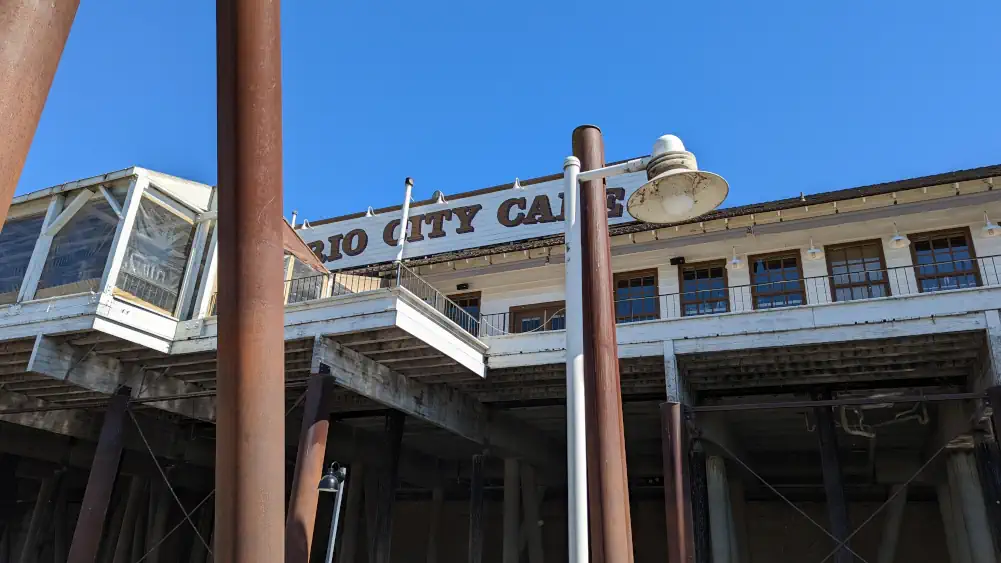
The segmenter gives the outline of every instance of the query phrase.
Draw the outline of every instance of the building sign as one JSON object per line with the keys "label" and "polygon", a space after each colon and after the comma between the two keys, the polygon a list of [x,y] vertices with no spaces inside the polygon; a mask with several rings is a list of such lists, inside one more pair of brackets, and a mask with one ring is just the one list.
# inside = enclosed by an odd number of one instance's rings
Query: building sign
{"label": "building sign", "polygon": [[[404,247],[404,258],[413,258],[559,234],[564,231],[563,182],[561,178],[517,189],[509,189],[460,199],[450,202],[412,207],[407,224],[407,241]],[[330,270],[338,270],[392,261],[396,256],[402,212],[396,211],[325,224],[297,231]],[[606,192],[609,222],[613,224],[634,221],[625,208],[629,196],[646,181],[645,171],[610,178]]]}

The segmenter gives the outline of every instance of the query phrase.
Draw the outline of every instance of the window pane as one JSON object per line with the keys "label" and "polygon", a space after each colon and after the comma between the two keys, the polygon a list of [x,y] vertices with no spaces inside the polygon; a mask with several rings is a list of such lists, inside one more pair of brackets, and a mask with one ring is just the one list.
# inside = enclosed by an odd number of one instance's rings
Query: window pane
{"label": "window pane", "polygon": [[[145,197],[140,203],[134,227],[128,241],[122,266],[116,285],[122,291],[170,313],[174,311],[196,226]],[[318,292],[317,284],[301,283],[303,292]]]}
{"label": "window pane", "polygon": [[44,216],[37,216],[28,218],[12,220],[5,223],[0,227],[0,304],[6,304],[15,302],[19,291],[44,220]]}
{"label": "window pane", "polygon": [[76,213],[54,238],[39,281],[36,297],[47,297],[93,291],[97,291],[99,286],[119,219],[104,199],[88,203]]}

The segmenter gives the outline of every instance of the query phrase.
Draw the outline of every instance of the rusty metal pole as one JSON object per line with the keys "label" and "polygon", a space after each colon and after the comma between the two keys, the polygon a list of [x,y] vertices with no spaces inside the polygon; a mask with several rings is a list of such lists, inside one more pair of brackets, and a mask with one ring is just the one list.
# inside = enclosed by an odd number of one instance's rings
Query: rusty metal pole
{"label": "rusty metal pole", "polygon": [[668,563],[694,563],[695,551],[689,467],[689,442],[684,423],[681,403],[667,402],[660,405],[666,523],[667,527]]}
{"label": "rusty metal pole", "polygon": [[219,309],[216,475],[217,488],[213,560],[270,563],[284,558],[284,496],[285,492],[283,291],[282,200],[282,135],[280,5],[279,0],[217,0],[217,126],[219,205],[218,210]]}
{"label": "rusty metal pole", "polygon": [[0,225],[6,216],[42,112],[79,5],[79,0],[40,2],[36,0],[6,0],[0,3],[0,140],[0,205]]}
{"label": "rusty metal pole", "polygon": [[332,385],[330,377],[322,375],[312,375],[309,380],[304,405],[304,411],[286,523],[286,563],[308,563],[310,555],[317,509],[318,493],[317,486],[323,474],[327,439],[330,421],[330,393]]}
{"label": "rusty metal pole", "polygon": [[[585,325],[585,378],[593,378],[594,424],[588,424],[589,434],[593,425],[597,436],[597,456],[601,511],[589,513],[591,518],[600,518],[604,563],[633,563],[633,555],[630,510],[624,440],[624,431],[616,336],[616,330],[605,181],[587,181],[581,184],[582,250],[585,319],[590,319]],[[596,126],[584,125],[575,129],[572,136],[573,154],[581,160],[581,172],[604,166],[604,149],[600,130]]]}
{"label": "rusty metal pole", "polygon": [[123,392],[114,396],[105,414],[103,423],[76,525],[67,560],[68,563],[95,563],[103,533],[107,510],[110,503],[122,453],[124,437],[123,429],[129,398],[128,394]]}

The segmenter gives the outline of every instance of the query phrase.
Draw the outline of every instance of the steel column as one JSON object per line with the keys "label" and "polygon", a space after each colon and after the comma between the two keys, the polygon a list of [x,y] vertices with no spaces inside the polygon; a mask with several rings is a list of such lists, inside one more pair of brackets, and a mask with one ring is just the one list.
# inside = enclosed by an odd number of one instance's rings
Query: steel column
{"label": "steel column", "polygon": [[317,510],[318,493],[317,486],[323,474],[329,424],[330,410],[329,398],[332,385],[330,377],[320,375],[312,375],[309,380],[307,388],[297,456],[286,521],[286,563],[308,563],[310,555]]}
{"label": "steel column", "polygon": [[284,558],[285,435],[282,244],[282,120],[280,18],[280,0],[217,0],[217,122],[219,202],[218,209],[218,307],[219,313],[216,478],[217,488],[213,560],[270,563]]}
{"label": "steel column", "polygon": [[[599,494],[597,503],[591,502],[590,518],[600,523],[600,550],[597,554],[592,547],[592,563],[633,563],[633,552],[618,357],[605,182],[601,180],[585,182],[581,184],[582,258],[585,324],[584,362],[586,379],[590,380],[587,390],[593,398],[594,412],[588,424],[589,456],[588,480],[597,479],[598,488],[589,487],[590,492]],[[581,172],[604,167],[604,149],[600,129],[586,124],[575,129],[572,136],[573,153],[581,162]],[[596,451],[591,454],[591,435],[595,435]],[[595,527],[592,523],[592,544],[596,543]],[[593,510],[596,503],[601,510]]]}
{"label": "steel column", "polygon": [[68,556],[67,563],[94,563],[97,557],[107,512],[117,475],[123,447],[123,429],[129,398],[128,394],[122,393],[112,398],[104,419],[73,537]]}
{"label": "steel column", "polygon": [[689,470],[688,441],[680,403],[670,402],[660,404],[662,448],[663,458],[663,475],[668,551],[668,563],[692,563],[694,559],[694,540],[692,524],[692,509]]}
{"label": "steel column", "polygon": [[[843,480],[837,441],[837,437],[832,414],[831,407],[816,407],[814,411],[820,448],[823,476],[831,534],[840,541],[845,539],[851,533],[844,490]],[[839,549],[832,560],[835,563],[853,563],[853,558],[847,545]],[[814,400],[830,400],[831,396],[828,391],[814,396]]]}
{"label": "steel column", "polygon": [[6,216],[49,92],[79,4],[79,0],[68,0],[40,2],[36,0],[6,0],[0,4],[0,117],[0,184],[0,224]]}

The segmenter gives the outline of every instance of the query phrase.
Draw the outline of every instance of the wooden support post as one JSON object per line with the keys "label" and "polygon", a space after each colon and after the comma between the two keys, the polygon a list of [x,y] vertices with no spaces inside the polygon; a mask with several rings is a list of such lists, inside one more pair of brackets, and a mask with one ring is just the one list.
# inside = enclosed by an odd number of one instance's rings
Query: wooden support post
{"label": "wooden support post", "polygon": [[151,498],[151,506],[155,508],[151,513],[151,520],[148,528],[149,532],[147,538],[147,551],[153,550],[146,560],[150,563],[159,563],[166,560],[163,541],[168,519],[174,502],[169,489],[169,484],[161,483],[157,488],[157,494],[155,499]]}
{"label": "wooden support post", "polygon": [[950,486],[954,485],[959,499],[959,505],[956,509],[961,512],[967,535],[967,539],[970,549],[971,560],[975,563],[996,563],[993,546],[982,497],[975,465],[972,459],[972,454],[965,452],[950,453],[947,462],[947,470],[949,474]]}
{"label": "wooden support post", "polygon": [[330,419],[330,409],[329,398],[333,380],[328,377],[315,375],[310,377],[305,398],[302,424],[287,516],[286,527],[285,563],[308,563],[310,555],[316,519],[318,496],[317,484],[323,475],[324,464]]}
{"label": "wooden support post", "polygon": [[540,504],[542,499],[538,492],[534,467],[527,464],[522,464],[521,471],[522,503],[524,507],[524,527],[527,533],[528,559],[529,563],[544,563],[544,554],[542,542],[542,531],[540,525]]}
{"label": "wooden support post", "polygon": [[346,505],[343,517],[344,522],[342,536],[337,553],[339,563],[355,563],[358,543],[360,539],[360,534],[364,517],[364,508],[363,503],[364,497],[366,473],[367,469],[363,463],[355,463],[350,466],[348,473]]}
{"label": "wooden support post", "polygon": [[127,394],[118,394],[113,397],[106,413],[81,507],[68,557],[68,563],[93,563],[97,556],[100,539],[103,534],[105,518],[116,478],[123,448],[123,428],[129,398]]}
{"label": "wooden support post", "polygon": [[438,547],[444,497],[444,490],[441,486],[433,488],[428,515],[428,538],[426,552],[426,563],[438,563]]}
{"label": "wooden support post", "polygon": [[[814,409],[816,421],[817,434],[819,439],[824,483],[831,534],[840,541],[845,539],[851,533],[844,490],[842,472],[838,449],[837,437],[832,414],[831,407],[818,407]],[[847,544],[838,550],[832,559],[833,563],[853,563],[853,558]],[[816,394],[814,400],[830,400],[832,395],[828,392]]]}
{"label": "wooden support post", "polygon": [[39,544],[39,536],[42,526],[51,507],[53,496],[58,486],[59,478],[56,474],[44,479],[32,511],[27,532],[20,553],[19,562],[28,563],[35,563]]}
{"label": "wooden support post", "polygon": [[685,428],[682,411],[682,405],[678,402],[670,401],[660,405],[665,505],[666,537],[669,563],[692,563],[695,553],[693,529],[693,515],[688,434]]}
{"label": "wooden support post", "polygon": [[729,489],[724,458],[717,456],[708,456],[706,465],[707,473],[707,493],[709,504],[710,537],[712,544],[711,550],[713,563],[732,563],[733,546],[731,544],[733,533],[731,529],[732,519],[730,511]]}
{"label": "wooden support post", "polygon": [[481,563],[483,555],[484,525],[484,455],[478,454],[473,456],[470,489],[469,524],[468,563]]}
{"label": "wooden support post", "polygon": [[129,563],[137,560],[132,558],[132,547],[140,511],[144,508],[143,501],[146,495],[145,481],[139,477],[131,477],[125,504],[125,510],[122,523],[122,527],[118,535],[116,545],[113,551],[112,563]]}
{"label": "wooden support post", "polygon": [[518,563],[519,557],[518,541],[520,517],[520,482],[519,463],[517,459],[507,458],[504,462],[504,485],[502,563]]}
{"label": "wooden support post", "polygon": [[696,563],[710,563],[712,558],[709,516],[709,505],[706,466],[707,468],[707,456],[703,444],[697,440],[693,445],[690,455],[690,469],[692,516],[692,527],[694,539],[694,554]]}
{"label": "wooden support post", "polygon": [[890,504],[886,511],[884,519],[883,536],[879,547],[877,563],[894,563],[899,536],[900,529],[907,500],[907,489],[905,485],[895,485],[891,493],[896,495],[890,500]]}
{"label": "wooden support post", "polygon": [[957,521],[955,506],[950,486],[948,482],[937,484],[936,490],[938,503],[940,510],[947,547],[951,563],[970,563],[969,545],[966,539],[965,527],[962,526],[961,518]]}
{"label": "wooden support post", "polygon": [[378,486],[378,495],[376,499],[375,521],[370,536],[371,555],[369,563],[390,563],[392,532],[393,523],[392,514],[398,480],[398,469],[405,418],[404,414],[398,411],[393,411],[386,415],[386,464]]}

